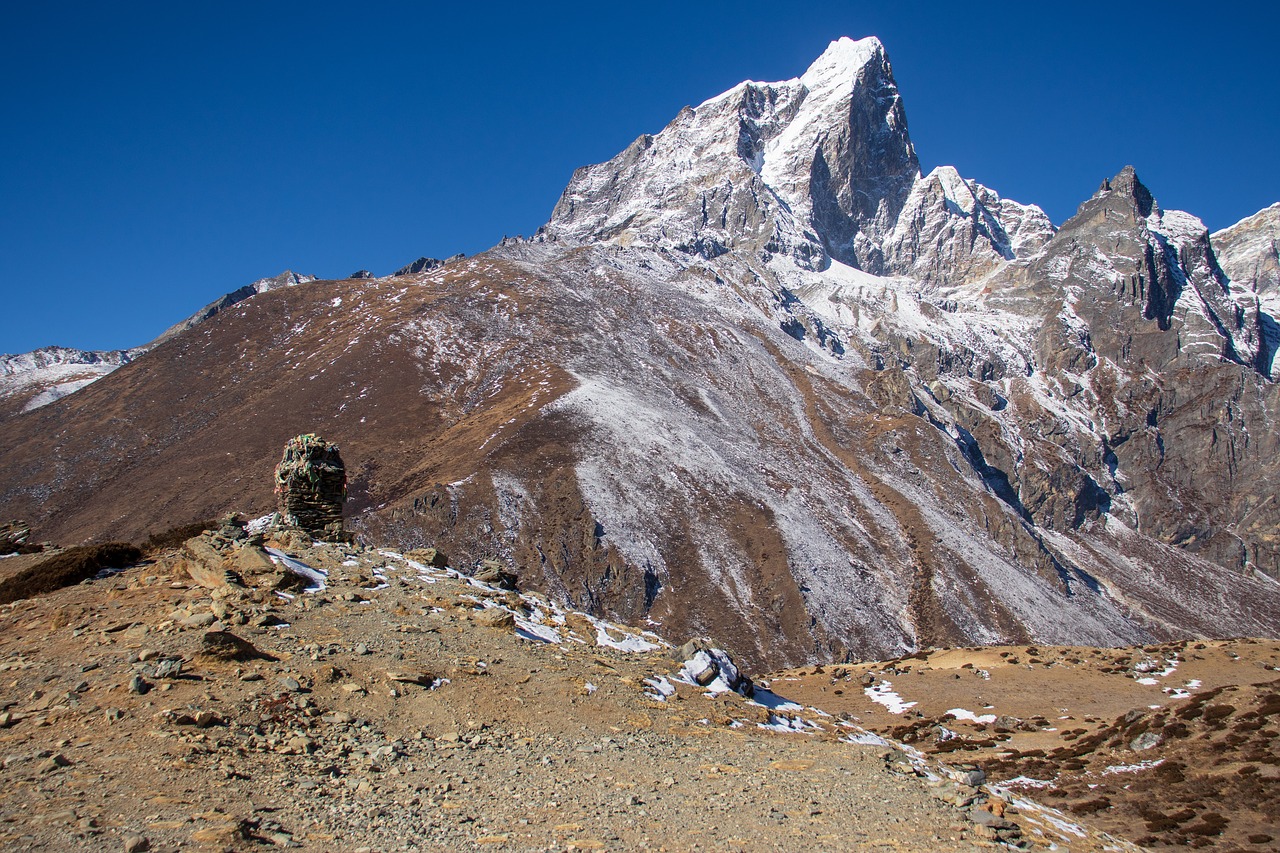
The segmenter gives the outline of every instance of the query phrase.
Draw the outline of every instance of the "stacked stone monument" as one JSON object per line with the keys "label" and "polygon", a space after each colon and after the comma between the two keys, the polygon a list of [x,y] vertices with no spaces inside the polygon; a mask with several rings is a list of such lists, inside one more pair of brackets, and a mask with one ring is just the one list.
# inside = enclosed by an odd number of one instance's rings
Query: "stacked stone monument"
{"label": "stacked stone monument", "polygon": [[344,538],[343,507],[346,495],[346,481],[345,468],[337,446],[312,433],[292,438],[286,445],[281,463],[275,468],[275,492],[282,521],[318,537],[335,540]]}

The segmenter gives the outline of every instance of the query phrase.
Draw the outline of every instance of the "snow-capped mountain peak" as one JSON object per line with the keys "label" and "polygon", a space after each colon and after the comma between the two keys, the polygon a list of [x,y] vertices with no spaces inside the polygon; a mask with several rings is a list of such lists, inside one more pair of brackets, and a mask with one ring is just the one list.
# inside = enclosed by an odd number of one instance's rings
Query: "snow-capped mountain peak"
{"label": "snow-capped mountain peak", "polygon": [[[921,179],[918,158],[908,133],[906,116],[886,50],[877,38],[838,39],[799,77],[774,83],[745,82],[694,107],[686,107],[660,134],[643,136],[609,162],[577,170],[543,232],[550,239],[670,248],[711,258],[730,250],[746,250],[762,257],[785,256],[807,269],[823,269],[833,260],[875,274],[914,274],[930,280],[944,277],[939,271],[954,256],[980,255],[974,262],[988,265],[1035,252],[1053,233],[1052,225],[1038,208],[1006,201],[981,185],[970,185],[948,166]],[[930,194],[922,179],[939,186],[950,203],[924,211]]]}
{"label": "snow-capped mountain peak", "polygon": [[88,351],[55,346],[50,346],[26,353],[11,355],[0,355],[0,415],[5,408],[17,411],[30,411],[52,402],[85,386],[131,361],[143,352],[144,348],[109,351]]}

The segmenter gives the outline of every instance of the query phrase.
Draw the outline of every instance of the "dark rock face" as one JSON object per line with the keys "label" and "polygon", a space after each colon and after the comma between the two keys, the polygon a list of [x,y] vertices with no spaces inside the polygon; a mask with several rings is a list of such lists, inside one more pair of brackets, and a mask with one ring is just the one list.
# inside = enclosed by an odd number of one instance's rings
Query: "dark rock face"
{"label": "dark rock face", "polygon": [[[1006,267],[995,280],[993,302],[1041,314],[1034,365],[1048,381],[1050,396],[1090,417],[1088,431],[1047,424],[1035,428],[1042,439],[1009,474],[1032,518],[1050,528],[1075,527],[1104,511],[1129,520],[1140,531],[1238,572],[1252,567],[1280,577],[1280,555],[1272,528],[1280,519],[1267,497],[1275,490],[1277,387],[1267,380],[1274,348],[1268,348],[1270,316],[1260,308],[1253,288],[1233,281],[1218,263],[1214,242],[1196,218],[1163,209],[1129,166],[1096,193],[1028,265]],[[1007,445],[997,436],[978,439],[986,457],[1007,458]],[[1233,235],[1236,246],[1250,243],[1245,228]],[[1029,412],[1033,400],[1015,400]]]}
{"label": "dark rock face", "polygon": [[329,538],[341,538],[343,534],[343,508],[346,497],[346,473],[338,447],[313,434],[305,434],[290,440],[285,448],[283,459],[275,470],[275,488],[280,513],[285,522],[313,534]]}
{"label": "dark rock face", "polygon": [[411,263],[400,268],[393,272],[391,276],[400,276],[428,272],[465,257],[460,253],[443,260],[434,258],[421,257]]}
{"label": "dark rock face", "polygon": [[879,50],[858,71],[848,104],[846,120],[842,112],[837,134],[826,134],[814,156],[809,188],[814,212],[813,222],[833,258],[876,273],[883,267],[882,256],[877,239],[897,217],[919,173],[919,162],[907,131],[906,117],[886,52]]}
{"label": "dark rock face", "polygon": [[1257,296],[1257,302],[1246,311],[1258,320],[1262,336],[1258,364],[1260,370],[1274,379],[1280,379],[1280,371],[1275,356],[1280,344],[1280,328],[1274,318],[1280,315],[1280,202],[1212,235],[1212,245],[1222,269],[1232,282],[1251,289]]}
{"label": "dark rock face", "polygon": [[0,555],[4,555],[19,552],[27,546],[31,531],[30,526],[21,521],[13,521],[0,525]]}

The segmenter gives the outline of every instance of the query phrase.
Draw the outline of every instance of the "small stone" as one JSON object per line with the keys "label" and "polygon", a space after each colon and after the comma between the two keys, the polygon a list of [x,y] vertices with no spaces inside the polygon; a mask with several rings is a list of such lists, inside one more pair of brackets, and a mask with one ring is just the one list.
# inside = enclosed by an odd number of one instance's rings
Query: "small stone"
{"label": "small stone", "polygon": [[297,692],[302,689],[300,682],[294,678],[289,676],[285,676],[280,678],[278,682],[283,689],[290,692]]}
{"label": "small stone", "polygon": [[444,553],[435,548],[420,548],[409,551],[404,554],[406,558],[430,567],[442,568],[448,566],[448,559]]}
{"label": "small stone", "polygon": [[217,725],[223,725],[226,723],[219,715],[211,711],[206,710],[196,713],[194,721],[196,726],[203,728],[208,728]]}
{"label": "small stone", "polygon": [[174,678],[182,673],[183,663],[181,659],[168,658],[158,662],[155,668],[155,678]]}
{"label": "small stone", "polygon": [[388,680],[393,682],[414,684],[426,687],[431,687],[437,680],[435,676],[429,673],[422,672],[406,673],[387,672],[387,676]]}
{"label": "small stone", "polygon": [[134,834],[128,834],[123,837],[123,847],[124,853],[144,853],[152,848],[149,839],[143,836]]}
{"label": "small stone", "polygon": [[363,643],[359,643],[354,646],[353,653],[362,656],[370,654],[370,651],[367,645]]}
{"label": "small stone", "polygon": [[1153,748],[1159,745],[1163,742],[1162,736],[1156,732],[1149,731],[1141,734],[1134,738],[1129,744],[1130,748],[1135,751],[1142,751]]}
{"label": "small stone", "polygon": [[71,766],[72,762],[63,755],[59,753],[53,755],[46,759],[37,766],[37,771],[42,774],[48,773],[66,767]]}
{"label": "small stone", "polygon": [[985,809],[979,808],[975,808],[970,811],[970,818],[976,825],[989,827],[993,829],[1005,829],[1013,826],[1013,824]]}
{"label": "small stone", "polygon": [[686,668],[696,683],[701,686],[705,686],[711,683],[720,674],[718,664],[708,654],[694,654],[686,664]]}
{"label": "small stone", "polygon": [[315,743],[312,739],[301,736],[295,736],[288,741],[288,747],[298,754],[306,754],[315,750]]}
{"label": "small stone", "polygon": [[203,628],[211,626],[217,619],[212,612],[203,612],[191,615],[181,620],[179,624],[187,628]]}
{"label": "small stone", "polygon": [[998,733],[1011,733],[1019,728],[1021,721],[1015,717],[1008,715],[999,715],[993,723],[993,730]]}
{"label": "small stone", "polygon": [[291,848],[302,846],[297,842],[287,833],[277,831],[271,832],[268,836],[274,846],[285,848]]}
{"label": "small stone", "polygon": [[286,592],[300,592],[306,589],[310,582],[308,578],[294,572],[286,570],[282,570],[273,575],[267,577],[266,583],[272,590]]}
{"label": "small stone", "polygon": [[981,824],[977,824],[972,827],[972,834],[977,838],[988,841],[994,841],[998,839],[998,834],[995,828]]}
{"label": "small stone", "polygon": [[208,631],[202,638],[202,654],[224,660],[238,660],[243,661],[257,659],[272,659],[270,655],[264,653],[251,643],[227,631]]}
{"label": "small stone", "polygon": [[141,662],[145,662],[159,657],[161,653],[157,650],[151,649],[143,649],[137,653],[137,660]]}
{"label": "small stone", "polygon": [[472,621],[479,626],[489,628],[500,629],[511,628],[514,624],[514,615],[505,609],[494,607],[481,610],[472,614]]}
{"label": "small stone", "polygon": [[248,542],[236,550],[232,558],[233,563],[237,569],[247,575],[256,576],[275,573],[277,568],[267,553],[259,546],[261,543]]}
{"label": "small stone", "polygon": [[134,674],[130,679],[128,685],[128,690],[132,693],[140,695],[145,695],[150,689],[151,685],[143,679],[140,675]]}
{"label": "small stone", "polygon": [[507,570],[503,564],[495,560],[484,560],[477,568],[473,577],[477,581],[508,590],[515,590],[519,577]]}

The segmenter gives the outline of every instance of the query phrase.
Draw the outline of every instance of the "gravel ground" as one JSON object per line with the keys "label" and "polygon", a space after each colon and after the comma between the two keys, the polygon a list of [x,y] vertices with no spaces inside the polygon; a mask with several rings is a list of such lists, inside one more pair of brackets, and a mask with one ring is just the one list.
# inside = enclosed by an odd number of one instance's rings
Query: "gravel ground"
{"label": "gravel ground", "polygon": [[251,540],[207,535],[125,572],[0,609],[0,669],[5,671],[0,718],[0,844],[15,850],[252,850],[267,846],[324,850],[775,850],[965,850],[1002,845],[1083,850],[1125,846],[1025,801],[1008,803],[981,787],[981,776],[962,766],[950,767],[761,690],[754,701],[680,681],[684,654],[650,634],[601,622],[428,564],[431,553],[402,556],[359,547],[315,543],[295,533],[269,532],[266,545],[312,569],[312,591]]}

